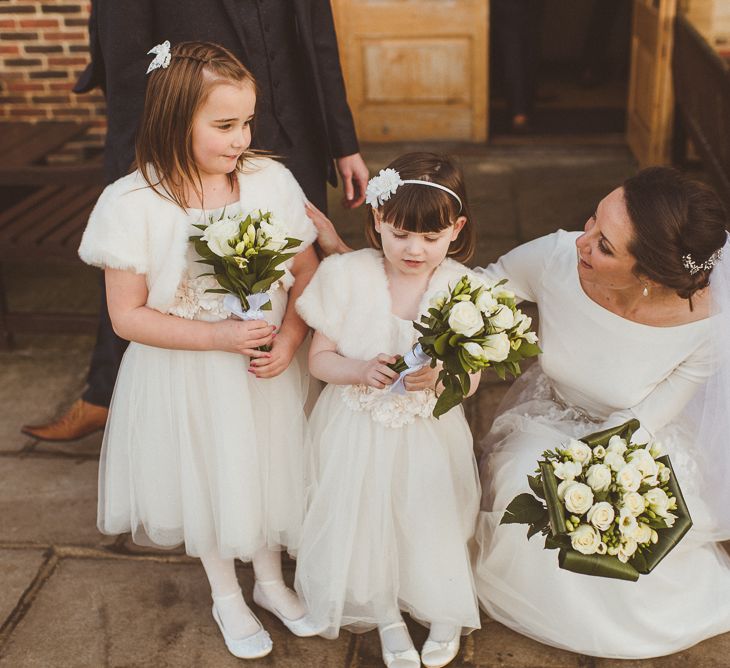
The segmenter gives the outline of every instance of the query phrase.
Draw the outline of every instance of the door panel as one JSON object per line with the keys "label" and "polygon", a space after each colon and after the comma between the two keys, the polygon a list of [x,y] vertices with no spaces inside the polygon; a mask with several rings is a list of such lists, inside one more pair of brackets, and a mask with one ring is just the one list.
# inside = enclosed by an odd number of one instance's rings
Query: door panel
{"label": "door panel", "polygon": [[488,0],[333,0],[340,52],[350,105],[354,115],[359,137],[364,141],[438,140],[485,141],[487,136],[487,115],[488,65],[487,60]]}

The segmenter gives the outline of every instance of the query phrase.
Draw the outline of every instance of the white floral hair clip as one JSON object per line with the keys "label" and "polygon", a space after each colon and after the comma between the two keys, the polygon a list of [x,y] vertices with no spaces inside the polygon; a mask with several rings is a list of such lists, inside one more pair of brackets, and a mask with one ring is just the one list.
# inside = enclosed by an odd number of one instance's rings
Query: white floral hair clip
{"label": "white floral hair clip", "polygon": [[717,249],[704,263],[698,264],[695,263],[690,253],[688,253],[682,256],[682,262],[684,267],[689,271],[690,275],[694,275],[702,270],[711,270],[714,266],[722,257],[722,249]]}
{"label": "white floral hair clip", "polygon": [[408,184],[418,184],[436,188],[445,191],[456,199],[459,204],[459,213],[463,207],[461,199],[454,191],[447,187],[431,181],[409,179],[402,180],[399,173],[394,169],[388,168],[380,170],[379,174],[369,180],[366,190],[366,203],[374,208],[378,208],[394,194],[401,185]]}
{"label": "white floral hair clip", "polygon": [[150,54],[154,54],[155,57],[148,67],[146,73],[147,75],[154,70],[160,68],[166,69],[169,66],[171,58],[170,47],[171,49],[170,42],[167,40],[162,43],[155,46],[146,53]]}

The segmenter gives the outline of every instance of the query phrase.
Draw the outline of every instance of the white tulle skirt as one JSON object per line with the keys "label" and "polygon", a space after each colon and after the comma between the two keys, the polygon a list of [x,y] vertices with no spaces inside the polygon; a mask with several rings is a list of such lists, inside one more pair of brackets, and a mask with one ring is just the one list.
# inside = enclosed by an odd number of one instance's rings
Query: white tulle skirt
{"label": "white tulle skirt", "polygon": [[479,617],[468,543],[473,534],[480,494],[471,434],[460,407],[437,420],[420,418],[398,429],[374,422],[368,412],[355,411],[343,402],[339,387],[329,385],[323,392],[311,416],[313,481],[297,560],[296,587],[305,600],[313,618],[327,626],[326,637],[336,637],[341,626],[358,633],[397,619],[402,609],[423,623],[448,622],[467,631],[479,627]]}
{"label": "white tulle skirt", "polygon": [[634,659],[660,656],[680,651],[714,635],[730,631],[730,559],[720,546],[704,538],[707,513],[693,461],[691,436],[682,426],[674,424],[657,435],[670,457],[695,525],[680,543],[651,573],[631,582],[582,575],[559,569],[556,550],[543,550],[544,540],[539,536],[526,540],[527,525],[498,525],[505,508],[516,495],[528,491],[527,475],[533,473],[542,452],[564,441],[567,435],[578,437],[596,431],[598,427],[576,412],[553,401],[546,380],[536,364],[514,387],[507,399],[508,407],[496,419],[485,444],[481,465],[484,498],[476,535],[480,548],[475,572],[480,602],[490,617],[535,640],[567,650],[600,657]]}
{"label": "white tulle skirt", "polygon": [[121,364],[103,443],[100,466],[98,525],[102,533],[115,534],[131,531],[135,542],[165,547],[184,544],[187,553],[198,557],[214,550],[223,556],[249,560],[260,547],[296,547],[303,519],[305,442],[304,396],[302,360],[296,358],[285,372],[273,379],[257,379],[247,372],[249,358],[232,353],[165,350],[131,342]]}

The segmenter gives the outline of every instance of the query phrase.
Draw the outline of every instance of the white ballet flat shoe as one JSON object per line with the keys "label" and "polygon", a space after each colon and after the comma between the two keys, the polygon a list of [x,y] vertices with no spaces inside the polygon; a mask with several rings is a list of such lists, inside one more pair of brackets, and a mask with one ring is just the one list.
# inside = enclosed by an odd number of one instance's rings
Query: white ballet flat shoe
{"label": "white ballet flat shoe", "polygon": [[265,592],[266,585],[278,584],[285,584],[281,580],[261,581],[256,580],[253,591],[253,599],[255,603],[275,616],[285,625],[290,632],[299,637],[310,637],[318,635],[326,629],[326,626],[320,625],[315,625],[306,613],[299,618],[293,620],[283,615],[273,604]]}
{"label": "white ballet flat shoe", "polygon": [[425,668],[442,668],[450,663],[457,656],[460,645],[460,631],[456,630],[453,637],[447,641],[437,641],[433,640],[429,637],[425,642],[421,651],[421,659]]}
{"label": "white ballet flat shoe", "polygon": [[238,658],[245,659],[255,659],[263,657],[269,654],[273,648],[273,643],[268,633],[263,627],[257,617],[251,612],[252,615],[259,625],[259,630],[250,635],[240,639],[231,638],[225,629],[221,620],[214,601],[212,608],[212,615],[218,626],[224,639],[227,648],[231,654]]}
{"label": "white ballet flat shoe", "polygon": [[391,624],[379,629],[382,657],[386,668],[421,668],[421,658],[417,650],[413,647],[399,651],[391,651],[387,649],[383,640],[382,633],[390,629],[398,627],[407,627],[403,621]]}

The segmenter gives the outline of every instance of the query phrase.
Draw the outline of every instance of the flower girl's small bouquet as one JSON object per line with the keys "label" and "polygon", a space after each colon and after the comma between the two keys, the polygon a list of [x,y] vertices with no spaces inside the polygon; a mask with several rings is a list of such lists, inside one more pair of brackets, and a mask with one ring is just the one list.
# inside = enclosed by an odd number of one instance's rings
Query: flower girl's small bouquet
{"label": "flower girl's small bouquet", "polygon": [[506,279],[492,285],[464,275],[449,292],[441,291],[432,297],[427,311],[414,326],[421,334],[414,349],[390,366],[402,375],[392,387],[395,392],[403,392],[403,377],[429,363],[433,367],[442,362],[437,381],[444,386],[433,409],[433,417],[439,417],[462,402],[470,388],[470,374],[489,368],[493,369],[502,380],[508,375],[519,376],[521,360],[540,354],[536,334],[530,330],[531,319],[516,308],[515,295],[504,287]]}
{"label": "flower girl's small bouquet", "polygon": [[676,545],[693,524],[667,455],[661,456],[659,444],[654,442],[635,419],[616,427],[589,435],[579,440],[572,439],[555,450],[546,450],[538,464],[537,476],[527,476],[532,493],[519,494],[508,506],[500,524],[529,523],[528,539],[539,532],[546,536],[545,549],[559,549],[559,567],[579,573],[635,581],[642,574],[648,574]]}
{"label": "flower girl's small bouquet", "polygon": [[272,309],[268,292],[286,273],[280,266],[296,254],[290,250],[299,246],[302,241],[287,236],[285,227],[274,219],[271,212],[253,211],[247,215],[239,214],[226,216],[225,211],[218,220],[211,219],[209,224],[194,225],[204,233],[200,236],[191,236],[190,240],[201,258],[198,262],[212,266],[213,271],[209,275],[213,275],[221,288],[206,291],[225,294],[224,308],[244,320],[263,319],[263,311]]}

